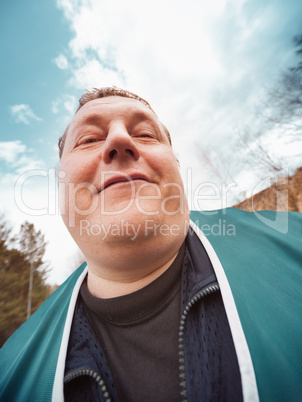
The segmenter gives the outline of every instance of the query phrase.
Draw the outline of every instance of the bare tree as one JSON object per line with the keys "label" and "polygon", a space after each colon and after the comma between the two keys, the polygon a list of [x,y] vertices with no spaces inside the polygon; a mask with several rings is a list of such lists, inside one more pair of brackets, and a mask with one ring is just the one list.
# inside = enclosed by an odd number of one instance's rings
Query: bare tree
{"label": "bare tree", "polygon": [[279,128],[284,133],[285,131],[287,135],[298,136],[302,135],[302,35],[298,35],[293,38],[297,60],[296,66],[291,67],[282,73],[277,81],[272,87],[267,90],[267,96],[265,102],[261,105],[262,109],[261,118],[266,123]]}
{"label": "bare tree", "polygon": [[248,127],[246,127],[238,132],[234,146],[238,154],[242,154],[242,150],[244,150],[243,158],[238,165],[243,168],[247,168],[260,171],[265,174],[270,173],[275,173],[281,171],[284,167],[285,163],[285,159],[273,153],[265,143],[264,138],[265,132],[258,133],[253,131]]}
{"label": "bare tree", "polygon": [[[217,179],[227,180],[232,179],[239,173],[244,170],[252,171],[257,176],[262,178],[268,175],[275,174],[281,171],[288,166],[288,160],[283,156],[278,155],[273,152],[269,138],[274,138],[274,142],[281,139],[290,143],[297,142],[297,147],[301,147],[302,136],[302,34],[293,38],[297,60],[296,65],[281,73],[278,80],[269,88],[265,90],[265,95],[261,102],[256,106],[252,125],[238,128],[236,137],[230,140],[230,145],[233,155],[215,151],[211,149],[197,150],[203,164],[207,167]],[[240,192],[244,196],[244,190]]]}

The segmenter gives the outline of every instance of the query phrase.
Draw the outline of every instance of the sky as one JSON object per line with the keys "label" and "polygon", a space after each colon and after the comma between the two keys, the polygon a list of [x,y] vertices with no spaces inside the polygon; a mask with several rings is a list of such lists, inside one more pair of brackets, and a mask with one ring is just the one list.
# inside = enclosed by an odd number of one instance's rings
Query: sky
{"label": "sky", "polygon": [[[17,0],[13,2],[1,2],[0,9],[1,94],[0,101],[0,193],[0,210],[16,231],[26,219],[43,232],[48,243],[46,257],[52,269],[49,278],[49,283],[62,283],[74,267],[78,259],[76,246],[61,221],[57,200],[56,172],[59,163],[57,141],[75,112],[78,98],[88,88],[116,85],[137,93],[148,101],[171,133],[174,148],[179,158],[186,191],[192,208],[210,209],[233,205],[237,201],[263,187],[268,178],[249,168],[235,170],[231,181],[227,174],[228,166],[235,166],[241,156],[234,145],[238,131],[244,127],[253,127],[256,110],[269,87],[274,84],[282,72],[295,63],[295,56],[292,40],[295,35],[302,33],[302,0],[220,0],[154,1],[90,0]],[[302,163],[298,145],[270,133],[266,140],[270,149],[286,160],[285,166],[291,174]],[[212,163],[226,161],[221,177],[215,177],[201,155],[211,155]],[[204,194],[204,198],[196,200],[196,194]]]}

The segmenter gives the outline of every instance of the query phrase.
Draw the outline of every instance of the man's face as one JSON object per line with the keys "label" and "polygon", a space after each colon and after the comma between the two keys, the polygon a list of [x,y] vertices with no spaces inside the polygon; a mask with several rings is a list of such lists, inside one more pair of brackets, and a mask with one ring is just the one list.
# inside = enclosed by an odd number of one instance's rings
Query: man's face
{"label": "man's face", "polygon": [[[140,230],[140,234],[147,236],[145,220],[148,220],[148,228],[152,227],[152,222],[162,224],[171,224],[175,221],[174,217],[179,214],[187,214],[187,206],[176,158],[163,128],[156,115],[147,107],[138,100],[114,96],[91,101],[84,105],[74,117],[69,128],[60,165],[60,192],[61,212],[66,225],[78,244],[94,235],[113,240],[111,231],[115,225],[128,225],[128,232],[119,232],[120,236],[131,237],[132,230]],[[118,230],[112,235],[118,238]]]}

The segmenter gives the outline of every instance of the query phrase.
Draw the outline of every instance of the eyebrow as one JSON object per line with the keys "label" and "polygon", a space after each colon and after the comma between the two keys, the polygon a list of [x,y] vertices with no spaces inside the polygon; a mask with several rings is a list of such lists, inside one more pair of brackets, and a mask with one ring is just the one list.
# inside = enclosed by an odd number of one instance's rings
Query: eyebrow
{"label": "eyebrow", "polygon": [[[131,115],[131,122],[132,120],[134,125],[141,121],[147,120],[152,123],[152,119],[148,112],[142,111],[134,111]],[[102,113],[92,113],[79,121],[80,124],[97,124],[102,121]],[[157,117],[156,114],[155,117]]]}

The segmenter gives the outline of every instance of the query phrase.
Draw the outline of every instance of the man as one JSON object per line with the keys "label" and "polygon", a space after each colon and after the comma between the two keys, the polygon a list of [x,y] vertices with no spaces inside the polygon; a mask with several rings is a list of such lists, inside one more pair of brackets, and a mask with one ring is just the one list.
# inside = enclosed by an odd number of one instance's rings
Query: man
{"label": "man", "polygon": [[[300,400],[302,393],[301,304],[302,219],[300,214],[263,212],[259,215],[231,209],[206,213],[191,212],[191,220],[176,157],[173,152],[169,133],[146,101],[134,94],[115,88],[104,88],[86,93],[80,100],[80,106],[60,141],[60,204],[64,222],[88,261],[76,271],[9,340],[0,352],[1,366],[0,400],[92,400],[212,401]],[[213,229],[221,222],[232,230],[217,234]]]}

